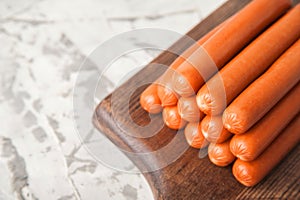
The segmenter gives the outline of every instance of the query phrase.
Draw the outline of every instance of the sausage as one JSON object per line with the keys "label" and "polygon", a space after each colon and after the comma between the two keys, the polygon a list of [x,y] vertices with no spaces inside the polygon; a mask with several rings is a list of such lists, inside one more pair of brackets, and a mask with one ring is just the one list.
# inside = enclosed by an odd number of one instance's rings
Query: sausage
{"label": "sausage", "polygon": [[199,122],[191,122],[193,123],[188,123],[186,127],[185,128],[184,132],[186,140],[189,145],[194,148],[199,149],[207,147],[209,143],[208,142],[204,137],[201,131],[201,126]]}
{"label": "sausage", "polygon": [[214,143],[222,143],[229,139],[233,134],[231,133],[223,127],[222,116],[220,115],[218,116],[206,116],[201,122],[201,126],[202,132],[204,136],[209,142]]}
{"label": "sausage", "polygon": [[266,175],[270,173],[275,166],[280,163],[280,162],[300,141],[300,136],[299,132],[300,128],[300,119],[299,114],[288,126],[272,143],[258,158],[254,160],[249,162],[241,160],[242,159],[237,159],[234,164],[232,170],[234,177],[242,184],[246,186],[253,186],[260,182]]}
{"label": "sausage", "polygon": [[181,96],[187,97],[195,94],[205,82],[207,80],[219,69],[220,69],[237,53],[246,45],[266,27],[277,18],[287,11],[287,10],[291,5],[291,0],[278,0],[275,2],[268,0],[253,0],[239,12],[232,17],[231,17],[230,21],[208,40],[194,53],[176,69],[177,73],[173,75],[172,81],[173,89]]}
{"label": "sausage", "polygon": [[186,98],[182,97],[181,97],[178,102],[178,111],[181,117],[185,120],[189,122],[199,122],[204,116],[204,115],[199,109],[196,102],[196,97],[194,96]]}
{"label": "sausage", "polygon": [[202,45],[213,35],[222,27],[223,27],[226,22],[227,21],[225,21],[213,29],[201,38],[194,44],[190,46],[187,50],[184,51],[182,55],[181,55],[171,64],[170,69],[165,72],[161,79],[160,84],[158,87],[158,95],[161,101],[163,107],[168,106],[173,106],[177,104],[178,99],[178,95],[172,88],[171,79],[175,71],[185,60],[188,56],[189,56]]}
{"label": "sausage", "polygon": [[161,102],[158,96],[157,95],[157,84],[152,84],[146,88],[142,93],[140,97],[140,103],[142,108],[148,112],[154,114],[160,113],[162,110]]}
{"label": "sausage", "polygon": [[216,165],[219,166],[223,167],[227,166],[232,163],[235,159],[235,157],[231,152],[229,147],[230,139],[226,141],[225,142],[217,144],[211,143],[208,148],[208,156],[211,162]]}
{"label": "sausage", "polygon": [[275,105],[271,111],[252,128],[250,130],[243,134],[236,135],[232,138],[230,146],[231,150],[234,155],[242,160],[246,161],[250,161],[256,159],[270,144],[278,135],[288,124],[300,111],[300,106],[299,102],[300,96],[300,82],[296,87],[291,90],[279,103]]}
{"label": "sausage", "polygon": [[178,112],[177,106],[171,106],[169,107],[165,107],[162,114],[163,116],[163,120],[164,122],[169,128],[177,130],[180,129],[184,128],[187,123],[186,121],[181,118]]}
{"label": "sausage", "polygon": [[[300,38],[300,5],[298,5],[276,22],[259,36],[226,65],[222,68],[220,72],[212,77],[199,91],[197,95],[197,102],[201,111],[208,115],[213,115],[221,114],[229,103],[242,92],[245,88],[268,68],[278,57],[296,41]],[[280,90],[275,92],[278,94],[283,91],[282,88],[290,89],[299,79],[300,75],[300,65],[291,58],[289,62],[293,62],[293,65],[298,67],[289,67],[290,70],[286,70],[286,67],[277,68],[278,71],[271,70],[276,78],[285,77],[281,79]],[[293,56],[296,60],[300,60],[300,48],[295,47]],[[273,84],[270,78],[266,84]],[[252,98],[256,98],[255,94]],[[267,74],[271,74],[268,71]]]}
{"label": "sausage", "polygon": [[[300,80],[300,39],[295,43],[272,65],[268,71],[255,81],[231,103],[226,109],[224,113],[224,125],[230,132],[238,134],[245,132],[258,121]],[[300,22],[300,5],[297,5],[299,18],[296,19]]]}
{"label": "sausage", "polygon": [[169,106],[175,106],[177,103],[179,97],[178,96],[173,90],[171,85],[170,81],[169,81],[172,76],[172,75],[174,72],[174,70],[170,69],[171,70],[167,70],[163,75],[160,80],[160,82],[158,86],[157,93],[159,98],[162,103],[163,108],[164,107]]}

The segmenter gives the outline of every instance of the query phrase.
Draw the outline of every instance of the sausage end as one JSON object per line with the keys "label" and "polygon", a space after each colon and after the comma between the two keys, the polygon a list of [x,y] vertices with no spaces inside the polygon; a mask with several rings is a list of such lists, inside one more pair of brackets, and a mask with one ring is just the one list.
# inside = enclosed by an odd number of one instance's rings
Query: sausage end
{"label": "sausage end", "polygon": [[245,162],[240,160],[241,159],[237,159],[234,164],[232,168],[232,172],[235,178],[242,184],[249,187],[254,186],[257,182],[254,176],[255,174],[260,172],[254,172],[252,169],[251,165]]}
{"label": "sausage end", "polygon": [[201,111],[208,115],[211,115],[211,111],[213,107],[214,103],[213,99],[212,99],[211,95],[207,94],[208,93],[203,94],[199,94],[199,92],[196,98],[197,102],[197,104],[198,106]]}
{"label": "sausage end", "polygon": [[209,146],[208,151],[208,155],[211,162],[218,166],[223,167],[227,166],[233,162],[235,158],[235,156],[230,152],[228,147],[226,143],[220,144],[215,144],[211,143]]}
{"label": "sausage end", "polygon": [[238,115],[234,113],[230,113],[225,111],[223,114],[223,122],[224,128],[225,128],[232,133],[236,134],[240,134],[244,132],[242,124],[238,117]]}
{"label": "sausage end", "polygon": [[251,147],[252,146],[247,145],[247,143],[248,141],[244,139],[240,139],[239,135],[237,135],[233,137],[230,142],[230,149],[233,154],[234,155],[238,158],[244,161],[251,161],[255,159],[254,157],[253,159],[253,151]]}
{"label": "sausage end", "polygon": [[157,91],[158,96],[161,102],[162,107],[171,106],[177,105],[176,104],[178,100],[178,97],[176,93],[169,88],[165,86],[159,85]]}
{"label": "sausage end", "polygon": [[183,76],[179,74],[173,74],[172,81],[173,88],[176,93],[183,97],[188,97],[196,94],[193,88],[186,78]]}

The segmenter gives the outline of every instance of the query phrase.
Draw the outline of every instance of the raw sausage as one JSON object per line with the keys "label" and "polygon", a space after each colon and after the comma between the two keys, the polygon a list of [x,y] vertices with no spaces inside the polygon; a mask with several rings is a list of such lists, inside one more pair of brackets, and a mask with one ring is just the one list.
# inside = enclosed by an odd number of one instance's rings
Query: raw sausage
{"label": "raw sausage", "polygon": [[171,106],[169,107],[165,107],[163,110],[163,114],[162,112],[164,122],[169,128],[177,130],[180,129],[184,128],[187,123],[186,121],[181,118],[178,112],[177,106]]}
{"label": "raw sausage", "polygon": [[253,127],[243,134],[236,135],[231,139],[230,148],[234,155],[242,160],[246,161],[250,161],[256,159],[270,144],[277,136],[300,111],[300,105],[299,101],[300,97],[300,82],[296,87],[291,90],[279,103],[274,106],[272,110]]}
{"label": "raw sausage", "polygon": [[300,141],[300,136],[299,132],[300,128],[300,116],[297,116],[288,126],[274,141],[258,158],[253,161],[248,162],[237,159],[234,164],[232,170],[233,174],[237,180],[241,183],[246,186],[254,186],[259,182],[284,158]]}
{"label": "raw sausage", "polygon": [[140,103],[142,108],[148,112],[154,114],[160,113],[162,110],[161,102],[158,96],[157,95],[157,84],[152,84],[146,88],[143,92],[140,97]]}
{"label": "raw sausage", "polygon": [[222,143],[216,144],[212,143],[209,145],[208,150],[208,155],[211,162],[218,166],[222,166],[223,167],[227,166],[232,163],[235,159],[235,157],[231,152],[229,146],[230,139]]}
{"label": "raw sausage", "polygon": [[[232,102],[225,110],[223,115],[224,125],[230,132],[238,134],[245,132],[260,119],[300,80],[300,39],[290,47],[262,76],[255,81]],[[300,5],[298,6],[299,14],[299,18],[297,19],[300,23]]]}
{"label": "raw sausage", "polygon": [[[300,38],[300,4],[290,11],[265,31],[256,39],[252,42],[240,53],[234,58],[217,74],[212,77],[199,91],[197,95],[197,102],[201,110],[208,115],[214,115],[221,114],[229,103],[240,93],[254,80],[266,70],[278,57],[296,41]],[[296,75],[298,71],[298,77],[300,77],[300,64],[298,68],[289,66],[290,71],[287,73],[292,75],[294,77],[286,76],[286,67],[282,68],[275,73],[280,75],[280,77],[284,76],[284,80],[283,84],[280,84],[280,87],[290,89],[291,85],[297,81]],[[295,51],[299,51],[294,53],[294,56],[300,60],[300,48],[292,50]],[[290,58],[290,62],[294,62],[294,66],[296,65],[293,58]],[[271,79],[266,83],[271,85]],[[280,73],[284,69],[285,74]],[[224,102],[224,95],[226,96],[226,100]],[[290,87],[283,87],[287,85]]]}
{"label": "raw sausage", "polygon": [[186,127],[185,128],[184,132],[186,140],[189,145],[194,148],[200,149],[206,147],[209,143],[204,137],[201,131],[201,126],[199,122],[195,122],[193,123],[188,123]]}
{"label": "raw sausage", "polygon": [[185,60],[188,57],[213,35],[222,27],[227,23],[227,20],[226,20],[213,29],[205,35],[194,44],[190,46],[187,50],[183,52],[183,54],[178,57],[171,65],[169,70],[167,70],[160,80],[160,84],[158,86],[157,93],[161,101],[163,107],[168,106],[175,106],[178,100],[178,94],[172,89],[171,80],[172,77],[175,72],[175,71]]}
{"label": "raw sausage", "polygon": [[206,116],[201,122],[201,126],[202,132],[204,136],[209,142],[214,143],[222,143],[229,139],[233,134],[231,133],[223,127],[222,116],[220,115],[218,116]]}
{"label": "raw sausage", "polygon": [[181,96],[187,97],[195,94],[205,82],[207,80],[219,69],[227,62],[240,50],[246,45],[267,26],[284,13],[291,5],[291,0],[277,0],[276,2],[268,0],[254,0],[246,6],[229,20],[227,24],[223,27],[207,41],[202,46],[202,48],[196,51],[185,61],[176,70],[177,73],[174,74],[172,80],[172,85],[175,91]]}
{"label": "raw sausage", "polygon": [[188,98],[181,97],[178,102],[178,111],[181,117],[185,120],[189,122],[199,122],[204,116],[204,115],[199,109],[196,102],[196,97],[194,96],[190,97],[186,97]]}

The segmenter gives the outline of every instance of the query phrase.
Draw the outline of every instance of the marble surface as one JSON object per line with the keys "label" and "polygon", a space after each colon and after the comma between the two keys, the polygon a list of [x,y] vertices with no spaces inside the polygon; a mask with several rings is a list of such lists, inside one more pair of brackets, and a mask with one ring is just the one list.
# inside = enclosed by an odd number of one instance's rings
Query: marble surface
{"label": "marble surface", "polygon": [[[170,30],[183,34],[221,4],[225,0],[203,0],[199,1],[183,0],[151,0],[144,1],[134,0],[1,0],[0,7],[0,86],[0,199],[58,199],[62,200],[73,199],[153,199],[150,189],[142,175],[138,173],[128,173],[113,169],[95,160],[84,147],[81,139],[76,132],[73,108],[73,93],[79,67],[95,48],[113,36],[123,32],[141,28],[157,28]],[[159,51],[152,52],[141,52],[122,59],[122,67],[110,68],[104,75],[107,86],[99,91],[95,103],[99,102],[107,93],[112,91],[120,82],[121,78],[132,69],[150,61]],[[176,37],[169,41],[174,42]]]}

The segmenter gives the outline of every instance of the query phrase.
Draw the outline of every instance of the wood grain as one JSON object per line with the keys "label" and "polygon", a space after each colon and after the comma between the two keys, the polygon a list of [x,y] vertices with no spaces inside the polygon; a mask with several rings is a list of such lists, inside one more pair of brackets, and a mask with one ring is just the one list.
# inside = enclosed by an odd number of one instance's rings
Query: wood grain
{"label": "wood grain", "polygon": [[[142,85],[145,81],[151,82],[156,79],[163,73],[164,69],[158,69],[150,65],[148,65],[116,90],[99,104],[96,109],[93,119],[94,125],[112,141],[115,145],[129,153],[126,154],[137,166],[142,171],[150,170],[157,166],[167,166],[153,172],[143,173],[150,185],[156,199],[168,199],[172,200],[177,199],[300,199],[299,184],[300,186],[300,147],[295,148],[285,160],[265,179],[259,184],[251,188],[247,188],[238,183],[231,174],[231,166],[224,168],[217,167],[210,163],[207,157],[201,159],[198,157],[199,151],[191,148],[188,148],[183,136],[182,131],[177,132],[169,129],[163,125],[161,115],[150,115],[143,110],[139,104],[139,97],[141,93],[147,85]],[[186,34],[196,40],[200,38],[213,28],[245,6],[251,0],[230,0],[201,22]],[[169,52],[164,52],[156,58],[150,63],[157,63],[168,65],[177,57]],[[130,153],[144,153],[158,151],[166,147],[168,157],[175,157],[174,161],[169,166],[164,153],[141,157],[136,156]],[[191,44],[180,38],[174,45],[170,47],[170,51],[182,52]],[[180,148],[170,148],[169,146],[174,147],[175,144]],[[162,127],[159,131],[155,130],[160,126]],[[148,138],[148,134],[155,134]],[[136,88],[137,84],[143,86]]]}

